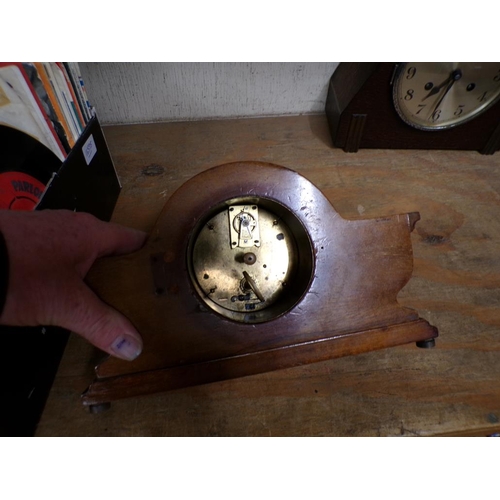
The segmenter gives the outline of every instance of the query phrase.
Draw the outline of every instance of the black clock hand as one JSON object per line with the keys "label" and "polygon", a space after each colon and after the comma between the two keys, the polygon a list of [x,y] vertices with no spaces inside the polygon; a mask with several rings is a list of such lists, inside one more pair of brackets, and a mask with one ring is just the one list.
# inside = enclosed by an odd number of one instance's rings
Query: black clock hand
{"label": "black clock hand", "polygon": [[461,70],[457,69],[452,74],[450,78],[452,78],[443,94],[436,104],[431,114],[431,118],[433,116],[448,93],[451,89],[455,82],[459,80],[462,76],[462,74]]}
{"label": "black clock hand", "polygon": [[[452,81],[458,79],[462,76],[461,70],[457,69],[457,70],[453,71],[447,79],[437,86],[433,87],[432,90],[421,100],[423,101],[432,96],[436,95],[441,89]],[[460,74],[460,77],[456,78],[456,74]]]}
{"label": "black clock hand", "polygon": [[442,88],[448,84],[453,77],[453,75],[450,75],[447,79],[437,86],[433,87],[432,90],[421,100],[423,101],[432,96],[438,93]]}
{"label": "black clock hand", "polygon": [[261,302],[265,302],[265,298],[264,297],[258,288],[256,284],[246,271],[243,271],[243,275],[245,279],[249,286]]}

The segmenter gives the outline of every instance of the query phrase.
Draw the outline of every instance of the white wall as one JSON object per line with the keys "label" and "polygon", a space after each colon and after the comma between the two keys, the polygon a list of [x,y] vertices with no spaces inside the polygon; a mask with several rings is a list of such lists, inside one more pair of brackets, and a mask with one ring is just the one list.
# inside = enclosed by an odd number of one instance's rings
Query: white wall
{"label": "white wall", "polygon": [[328,82],[338,62],[325,63],[79,63],[91,102],[95,107],[102,124],[115,124],[166,121],[177,121],[239,117],[316,113],[324,112]]}

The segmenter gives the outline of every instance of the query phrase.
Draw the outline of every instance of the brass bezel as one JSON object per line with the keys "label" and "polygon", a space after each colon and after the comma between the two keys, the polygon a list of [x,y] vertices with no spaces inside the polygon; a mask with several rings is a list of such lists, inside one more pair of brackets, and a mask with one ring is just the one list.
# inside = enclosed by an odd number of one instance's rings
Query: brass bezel
{"label": "brass bezel", "polygon": [[[280,317],[297,306],[310,287],[314,276],[315,264],[315,259],[312,241],[305,227],[296,215],[287,207],[275,200],[264,197],[252,197],[248,196],[228,199],[208,209],[202,218],[197,222],[187,244],[187,267],[192,287],[198,300],[212,311],[225,318],[239,323],[256,324],[274,320]],[[217,214],[225,210],[232,205],[243,205],[245,204],[254,204],[265,209],[274,214],[287,225],[288,229],[293,236],[297,260],[293,277],[279,299],[268,307],[255,311],[242,312],[232,311],[217,304],[204,293],[197,280],[193,266],[193,249],[202,228]]]}

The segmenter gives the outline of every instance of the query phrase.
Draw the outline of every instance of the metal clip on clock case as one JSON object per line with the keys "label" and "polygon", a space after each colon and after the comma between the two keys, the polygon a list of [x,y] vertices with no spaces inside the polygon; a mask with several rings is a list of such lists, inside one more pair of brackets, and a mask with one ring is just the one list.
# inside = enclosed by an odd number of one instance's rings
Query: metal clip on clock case
{"label": "metal clip on clock case", "polygon": [[396,295],[411,277],[413,263],[410,233],[419,217],[418,212],[366,220],[343,220],[321,192],[300,174],[279,166],[253,162],[243,162],[223,165],[203,172],[184,184],[168,201],[145,247],[133,255],[114,258],[99,264],[92,274],[100,279],[94,289],[107,302],[128,316],[144,337],[144,352],[133,363],[110,358],[96,368],[97,378],[82,397],[84,405],[97,405],[123,398],[244,376],[413,342],[422,347],[432,346],[438,331],[419,316],[416,311],[399,306]]}

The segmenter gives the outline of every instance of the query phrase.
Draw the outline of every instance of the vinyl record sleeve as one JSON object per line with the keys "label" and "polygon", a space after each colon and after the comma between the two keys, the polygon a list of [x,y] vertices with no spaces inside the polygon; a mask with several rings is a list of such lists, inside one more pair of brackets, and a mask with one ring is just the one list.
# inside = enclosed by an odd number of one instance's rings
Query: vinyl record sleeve
{"label": "vinyl record sleeve", "polygon": [[23,62],[22,65],[25,72],[29,80],[37,94],[44,109],[51,122],[58,137],[64,148],[66,153],[69,153],[71,147],[68,141],[65,129],[63,125],[60,121],[50,98],[46,90],[43,82],[34,63],[29,63]]}
{"label": "vinyl record sleeve", "polygon": [[85,100],[78,77],[75,71],[73,66],[68,62],[64,62],[63,65],[69,78],[79,105],[80,110],[84,120],[86,125],[91,118],[88,112]]}
{"label": "vinyl record sleeve", "polygon": [[85,128],[86,122],[81,111],[79,102],[75,93],[75,90],[70,79],[66,68],[63,63],[57,62],[56,64],[59,68],[64,78],[71,97],[72,105],[74,111],[77,117],[82,130]]}
{"label": "vinyl record sleeve", "polygon": [[69,62],[70,66],[72,66],[79,82],[83,97],[86,107],[89,120],[95,116],[95,110],[91,105],[87,94],[85,86],[84,81],[81,75],[81,71],[78,62]]}
{"label": "vinyl record sleeve", "polygon": [[66,86],[65,82],[60,70],[55,63],[48,62],[43,64],[48,76],[57,99],[66,119],[67,122],[74,140],[76,142],[81,133],[81,130],[77,121],[76,116],[71,108],[69,97],[69,91],[65,90]]}
{"label": "vinyl record sleeve", "polygon": [[37,94],[20,63],[0,63],[0,124],[15,128],[29,134],[47,147],[62,161],[66,157],[66,153],[55,131],[53,126],[42,105]]}
{"label": "vinyl record sleeve", "polygon": [[49,64],[52,69],[55,79],[58,85],[63,97],[63,99],[73,118],[76,128],[78,132],[78,137],[82,132],[84,127],[77,112],[73,97],[69,87],[65,76],[63,71],[59,65],[55,62],[50,62]]}
{"label": "vinyl record sleeve", "polygon": [[56,95],[55,91],[47,73],[46,69],[42,63],[36,62],[35,61],[34,65],[42,82],[51,102],[57,117],[60,123],[64,129],[70,147],[73,147],[76,141],[70,128],[60,104],[59,100]]}

